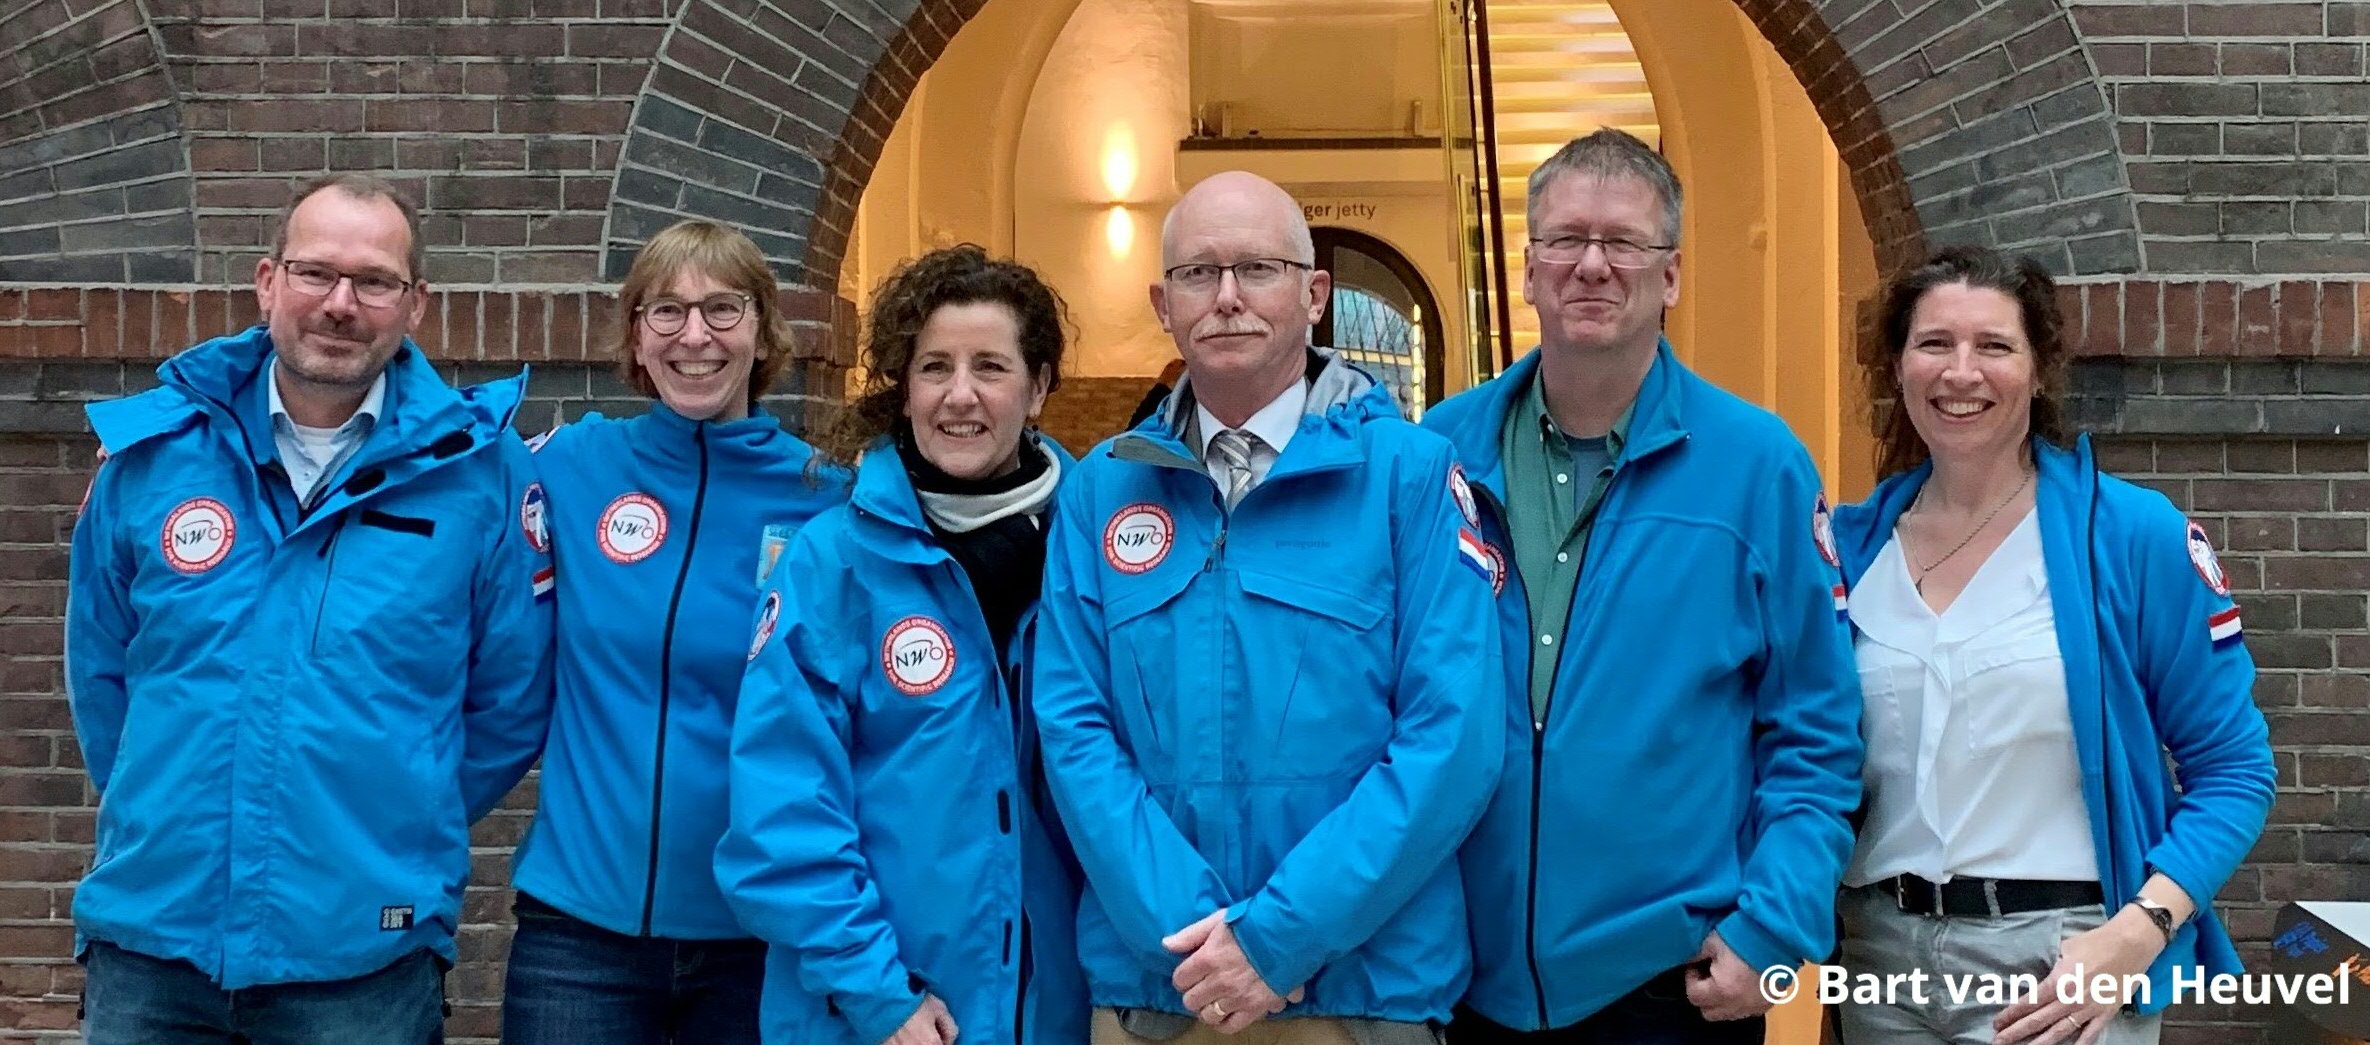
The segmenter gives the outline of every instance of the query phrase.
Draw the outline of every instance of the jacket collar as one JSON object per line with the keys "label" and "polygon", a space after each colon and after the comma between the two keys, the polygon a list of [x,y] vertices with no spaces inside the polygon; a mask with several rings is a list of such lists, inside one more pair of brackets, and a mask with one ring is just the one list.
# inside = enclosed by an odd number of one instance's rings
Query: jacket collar
{"label": "jacket collar", "polygon": [[[333,516],[352,502],[463,457],[499,439],[508,428],[524,394],[527,373],[458,391],[448,386],[414,343],[406,339],[386,369],[386,408],[367,440],[300,528]],[[239,334],[214,339],[179,353],[158,368],[163,387],[89,411],[104,444],[116,452],[138,440],[176,429],[200,416],[211,416],[223,424],[223,438],[235,440],[244,432],[244,451],[256,465],[276,459],[261,377],[273,350],[266,327],[259,325]]]}
{"label": "jacket collar", "polygon": [[[1537,378],[1543,350],[1535,348],[1499,376],[1459,396],[1427,415],[1437,431],[1451,439],[1471,481],[1485,486],[1502,500],[1506,493],[1500,434],[1510,413]],[[1686,438],[1684,407],[1686,387],[1694,377],[1677,359],[1667,337],[1658,343],[1655,356],[1630,408],[1628,431],[1613,465],[1617,470],[1631,461],[1651,455]],[[1450,405],[1465,401],[1461,409]]]}
{"label": "jacket collar", "polygon": [[[885,436],[870,445],[859,460],[851,501],[859,522],[852,530],[858,540],[871,550],[893,561],[924,565],[950,559],[929,524],[916,491],[891,439]],[[1028,434],[1065,474],[1075,462],[1057,441],[1036,430]]]}
{"label": "jacket collar", "polygon": [[[491,429],[507,425],[523,394],[524,374],[459,393],[446,384],[414,342],[406,338],[385,370],[387,407],[355,462],[369,464],[422,449],[454,432],[477,429],[472,438],[482,442]],[[258,463],[273,460],[268,409],[262,378],[274,350],[266,326],[258,325],[242,333],[208,341],[171,357],[158,369],[161,380],[212,411],[227,415],[235,411],[238,425],[248,431],[248,451]]]}
{"label": "jacket collar", "polygon": [[711,454],[773,458],[781,455],[781,440],[796,443],[796,463],[802,467],[813,451],[781,426],[780,419],[762,406],[755,407],[747,417],[731,421],[694,420],[678,413],[661,400],[653,400],[650,410],[633,422],[650,433],[650,438],[635,440],[637,449],[663,458],[690,461],[697,457],[702,440]]}
{"label": "jacket collar", "polygon": [[[1310,383],[1306,403],[1294,434],[1267,475],[1269,479],[1354,466],[1363,458],[1357,430],[1370,419],[1404,417],[1387,389],[1366,371],[1349,362],[1330,349],[1309,347],[1305,379]],[[1200,457],[1187,440],[1196,405],[1189,376],[1181,378],[1161,411],[1135,429],[1114,439],[1109,452],[1112,457],[1137,463],[1171,467],[1207,474]]]}
{"label": "jacket collar", "polygon": [[[2036,505],[2044,536],[2045,555],[2077,555],[2082,561],[2068,564],[2086,569],[2090,550],[2081,538],[2087,527],[2087,517],[2097,481],[2093,452],[2088,434],[2077,436],[2071,448],[2062,448],[2036,435],[2029,439],[2036,465]],[[1932,473],[1931,459],[1886,479],[1864,501],[1837,509],[1833,516],[1847,585],[1856,586]]]}

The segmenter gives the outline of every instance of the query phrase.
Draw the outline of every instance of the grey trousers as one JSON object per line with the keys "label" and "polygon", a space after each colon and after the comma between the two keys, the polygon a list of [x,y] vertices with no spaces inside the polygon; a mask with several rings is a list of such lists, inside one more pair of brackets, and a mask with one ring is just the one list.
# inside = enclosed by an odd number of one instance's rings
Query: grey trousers
{"label": "grey trousers", "polygon": [[[1841,1004],[1837,1012],[1842,1045],[1991,1045],[1994,1039],[1992,1021],[2003,1006],[1984,999],[1954,1000],[1941,978],[2030,974],[2046,984],[2064,940],[2103,924],[2106,914],[2099,908],[2070,908],[2021,913],[1998,918],[1933,918],[1901,912],[1890,895],[1872,888],[1844,889],[1837,904],[1842,923],[1840,966],[1852,974],[1890,975],[1922,970],[1930,976],[1921,1005],[1897,992],[1891,1003]],[[2104,1045],[2157,1045],[2162,1018],[2118,1013],[2100,1041]]]}

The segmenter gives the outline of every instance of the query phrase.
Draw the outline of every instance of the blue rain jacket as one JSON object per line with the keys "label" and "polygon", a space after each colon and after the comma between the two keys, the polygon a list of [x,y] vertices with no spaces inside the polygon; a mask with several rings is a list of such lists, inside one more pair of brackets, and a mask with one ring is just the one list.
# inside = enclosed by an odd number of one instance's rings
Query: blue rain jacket
{"label": "blue rain jacket", "polygon": [[[908,1020],[928,990],[946,1002],[964,1045],[1064,1045],[1087,1041],[1087,1010],[1073,942],[1078,875],[1046,795],[1024,686],[1035,620],[1025,616],[1007,649],[997,651],[967,576],[934,536],[897,452],[883,441],[864,456],[851,502],[819,516],[793,539],[765,585],[732,738],[730,825],[715,853],[716,875],[741,922],[769,944],[761,1020],[767,1045],[877,1045]],[[1047,439],[1040,444],[1066,469],[1068,456]]]}
{"label": "blue rain jacket", "polygon": [[[2275,770],[2265,719],[2253,701],[2254,664],[2243,643],[2240,616],[2207,538],[2162,494],[2098,472],[2086,435],[2069,451],[2035,438],[2036,494],[2044,561],[2097,865],[2110,908],[2135,897],[2152,872],[2164,873],[2198,903],[2198,911],[2149,969],[2150,991],[2141,1012],[2160,1012],[2172,1001],[2174,969],[2215,975],[2240,973],[2240,957],[2210,904],[2261,835],[2274,796]],[[1887,479],[1864,502],[1839,509],[1835,522],[1847,582],[1856,588],[1931,472],[1931,463]]]}
{"label": "blue rain jacket", "polygon": [[813,451],[768,412],[726,423],[692,421],[659,403],[631,420],[591,416],[549,432],[535,453],[553,556],[568,580],[559,590],[555,666],[557,696],[539,783],[539,813],[518,854],[514,884],[521,890],[572,916],[617,933],[683,939],[745,938],[715,881],[713,852],[726,822],[727,753],[746,652],[744,624],[757,602],[761,556],[821,511],[846,499],[847,475],[838,468],[806,473]]}
{"label": "blue rain jacket", "polygon": [[[1833,899],[1853,842],[1846,817],[1860,799],[1860,696],[1831,542],[1822,539],[1827,508],[1811,458],[1781,420],[1688,372],[1664,341],[1637,395],[1627,436],[1590,532],[1543,723],[1535,726],[1529,696],[1530,615],[1518,572],[1510,567],[1498,608],[1506,670],[1494,708],[1507,738],[1504,779],[1489,810],[1461,853],[1477,954],[1470,1006],[1491,1020],[1523,1031],[1571,1025],[1695,955],[1713,930],[1756,970],[1826,957],[1833,946]],[[1539,371],[1536,350],[1498,377],[1427,412],[1423,425],[1450,437],[1475,491],[1488,543],[1510,563],[1500,435],[1508,412]]]}
{"label": "blue rain jacket", "polygon": [[469,824],[495,806],[538,754],[549,708],[549,565],[517,520],[532,479],[528,452],[509,428],[525,376],[456,393],[408,341],[388,366],[385,409],[368,438],[307,511],[299,506],[277,457],[267,405],[269,337],[261,326],[184,351],[161,366],[161,388],[88,408],[106,455],[75,531],[66,628],[67,684],[78,736],[101,799],[93,864],[73,903],[79,937],[192,964],[226,988],[359,977],[423,947],[450,959],[469,862]]}
{"label": "blue rain jacket", "polygon": [[1450,493],[1450,447],[1401,419],[1386,390],[1333,355],[1313,355],[1308,410],[1267,477],[1230,512],[1182,433],[1193,412],[1189,381],[1171,396],[1166,412],[1093,450],[1063,489],[1049,553],[1035,699],[1052,787],[1087,875],[1078,942],[1095,1004],[1185,1013],[1161,939],[1222,908],[1256,972],[1279,994],[1306,985],[1307,997],[1283,1015],[1444,1020],[1470,975],[1465,905],[1452,856],[1494,787],[1503,742],[1489,688],[1499,676],[1487,566]]}

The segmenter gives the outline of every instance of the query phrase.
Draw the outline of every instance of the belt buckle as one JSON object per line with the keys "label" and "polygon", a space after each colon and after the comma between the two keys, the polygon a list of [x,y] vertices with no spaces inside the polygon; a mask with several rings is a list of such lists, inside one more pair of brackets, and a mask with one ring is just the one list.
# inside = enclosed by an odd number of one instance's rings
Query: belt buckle
{"label": "belt buckle", "polygon": [[1925,918],[1942,918],[1947,916],[1942,885],[1924,879],[1920,876],[1904,872],[1892,880],[1897,907],[1905,912],[1911,910],[1909,901],[1910,883],[1915,882],[1926,887],[1929,903],[1927,910],[1914,912]]}

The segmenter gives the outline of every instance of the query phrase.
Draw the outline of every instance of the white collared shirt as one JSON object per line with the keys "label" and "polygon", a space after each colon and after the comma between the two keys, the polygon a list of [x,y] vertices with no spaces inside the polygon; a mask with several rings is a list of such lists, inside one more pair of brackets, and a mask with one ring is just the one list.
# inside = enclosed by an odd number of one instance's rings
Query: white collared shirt
{"label": "white collared shirt", "polygon": [[[1264,481],[1285,446],[1292,438],[1306,409],[1309,389],[1306,380],[1295,380],[1280,394],[1246,420],[1239,428],[1250,436],[1251,481],[1246,491]],[[1228,490],[1233,470],[1212,448],[1215,435],[1227,429],[1209,410],[1196,401],[1197,430],[1202,440],[1200,451],[1204,464],[1220,491]]]}
{"label": "white collared shirt", "polygon": [[374,381],[354,415],[337,428],[317,428],[296,424],[286,411],[277,382],[276,354],[263,374],[268,388],[268,404],[277,455],[300,503],[310,506],[323,480],[337,473],[369,436],[383,408],[387,380],[383,370]]}
{"label": "white collared shirt", "polygon": [[1851,596],[1849,613],[1860,634],[1854,646],[1864,695],[1865,780],[1869,804],[1845,883],[1856,887],[1907,873],[1940,883],[1959,877],[2096,882],[2098,875],[2036,514],[2030,510],[1942,613],[1935,614],[1915,589],[1897,536],[1887,542]]}

